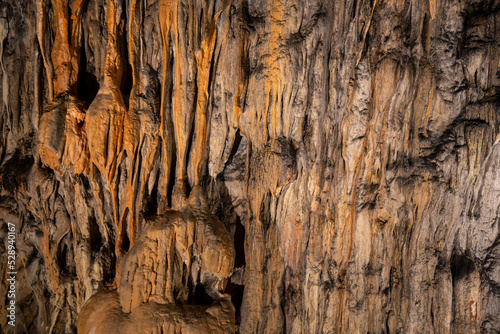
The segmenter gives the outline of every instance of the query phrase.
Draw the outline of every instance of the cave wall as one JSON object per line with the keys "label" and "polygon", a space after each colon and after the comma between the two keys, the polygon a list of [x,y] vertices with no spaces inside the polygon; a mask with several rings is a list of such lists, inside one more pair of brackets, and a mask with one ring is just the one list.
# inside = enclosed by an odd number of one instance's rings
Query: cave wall
{"label": "cave wall", "polygon": [[[209,312],[214,323],[230,314],[242,333],[500,333],[500,1],[459,0],[291,0],[56,0],[24,1],[0,1],[0,202],[1,240],[7,239],[7,222],[16,223],[18,254],[17,328],[6,325],[6,304],[0,308],[2,333],[75,333],[79,314],[102,297],[122,313],[114,289],[124,296],[121,272],[146,239],[170,245],[163,252],[181,254],[184,246],[166,240],[180,231],[155,229],[151,226],[173,224],[168,212],[190,213],[186,221],[203,221],[213,235],[231,239],[231,251],[216,276],[221,279],[218,289],[233,301],[215,309],[171,309],[177,297],[161,299],[157,308],[145,303],[143,313],[175,314],[162,322]],[[203,304],[204,294],[190,285],[181,299],[184,304]],[[133,328],[151,332],[136,315],[127,318]],[[186,281],[193,270],[189,266],[179,271]],[[0,281],[0,295],[5,295],[8,288],[6,279]],[[209,292],[213,282],[200,279],[200,285]],[[0,262],[0,272],[7,272],[5,255]],[[211,245],[221,248],[215,236]]]}

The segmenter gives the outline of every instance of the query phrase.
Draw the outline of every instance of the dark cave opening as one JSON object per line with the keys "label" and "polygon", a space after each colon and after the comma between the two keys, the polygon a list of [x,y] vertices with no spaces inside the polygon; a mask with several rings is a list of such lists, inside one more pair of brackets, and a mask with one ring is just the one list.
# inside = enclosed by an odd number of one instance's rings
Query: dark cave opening
{"label": "dark cave opening", "polygon": [[[235,252],[234,265],[234,270],[239,269],[238,275],[242,275],[241,269],[245,267],[246,263],[245,256],[244,241],[245,243],[245,229],[240,220],[238,215],[236,219],[233,240]],[[231,300],[235,309],[236,324],[240,325],[241,319],[241,307],[243,298],[244,290],[244,285],[241,285],[242,277],[239,278],[239,284],[233,283],[232,275],[228,280],[226,287],[225,292],[231,296]],[[235,274],[233,271],[233,277]]]}
{"label": "dark cave opening", "polygon": [[207,293],[203,284],[197,284],[195,287],[194,297],[193,295],[191,302],[192,303],[196,305],[209,305],[214,302],[213,298],[210,297]]}
{"label": "dark cave opening", "polygon": [[86,102],[86,108],[93,101],[97,94],[99,90],[100,86],[96,76],[88,71],[88,62],[85,47],[82,47],[80,57],[80,65],[79,63],[80,70],[78,74],[77,92],[77,98],[81,101]]}
{"label": "dark cave opening", "polygon": [[478,316],[478,312],[483,312],[480,298],[481,282],[480,275],[472,259],[463,254],[455,254],[451,260],[452,288],[453,288],[452,301],[452,327],[453,332],[467,332],[472,331]]}
{"label": "dark cave opening", "polygon": [[234,241],[235,255],[234,268],[244,267],[246,263],[245,256],[244,241],[245,243],[245,229],[241,222],[238,216],[237,217],[235,224]]}
{"label": "dark cave opening", "polygon": [[231,278],[229,278],[229,280],[226,286],[226,288],[224,292],[230,295],[231,296],[231,300],[235,309],[235,313],[236,323],[238,326],[241,322],[241,307],[243,298],[244,290],[244,285],[234,284],[231,282]]}

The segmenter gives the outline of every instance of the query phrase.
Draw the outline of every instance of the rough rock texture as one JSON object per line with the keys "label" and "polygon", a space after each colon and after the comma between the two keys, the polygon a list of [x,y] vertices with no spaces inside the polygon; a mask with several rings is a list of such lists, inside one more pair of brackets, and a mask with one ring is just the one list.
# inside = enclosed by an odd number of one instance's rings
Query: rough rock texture
{"label": "rough rock texture", "polygon": [[141,304],[130,313],[124,313],[118,301],[118,296],[113,292],[102,292],[92,296],[87,305],[81,312],[78,329],[78,333],[93,333],[97,334],[126,333],[191,333],[195,334],[212,333],[230,333],[235,331],[234,318],[234,307],[229,299],[222,299],[212,306],[174,306],[170,304],[161,304],[154,302]]}
{"label": "rough rock texture", "polygon": [[[0,248],[5,255],[8,222],[17,224],[17,321],[15,329],[6,324],[6,304],[0,308],[1,333],[110,333],[114,332],[171,333],[238,332],[245,333],[499,333],[500,325],[500,0],[91,0],[5,0],[0,3]],[[0,259],[0,274],[7,272],[7,257]],[[6,296],[7,280],[0,281],[0,295]]]}

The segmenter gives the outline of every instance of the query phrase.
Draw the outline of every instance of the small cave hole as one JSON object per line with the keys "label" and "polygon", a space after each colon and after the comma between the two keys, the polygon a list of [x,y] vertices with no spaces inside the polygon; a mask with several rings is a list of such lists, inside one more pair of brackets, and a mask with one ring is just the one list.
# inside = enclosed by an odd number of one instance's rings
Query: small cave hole
{"label": "small cave hole", "polygon": [[194,296],[193,300],[194,304],[199,305],[209,305],[213,303],[214,301],[207,293],[203,284],[197,284],[195,288]]}
{"label": "small cave hole", "polygon": [[95,75],[89,72],[87,64],[87,59],[86,55],[85,48],[82,48],[81,51],[80,64],[80,68],[77,87],[77,96],[79,100],[84,101],[88,106],[93,101],[97,94],[99,90],[100,86],[98,81]]}

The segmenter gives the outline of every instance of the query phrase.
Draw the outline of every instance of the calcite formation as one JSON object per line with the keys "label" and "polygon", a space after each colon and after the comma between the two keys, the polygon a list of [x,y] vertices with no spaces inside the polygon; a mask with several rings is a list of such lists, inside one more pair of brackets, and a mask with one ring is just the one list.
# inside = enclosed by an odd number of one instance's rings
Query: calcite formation
{"label": "calcite formation", "polygon": [[[7,303],[0,307],[0,333],[499,333],[500,325],[500,0],[483,0],[3,0],[0,5],[0,249],[6,254],[7,222],[16,226],[16,327],[7,324]],[[0,280],[0,295],[6,296],[10,282]],[[8,273],[6,255],[0,261],[1,277]]]}
{"label": "calcite formation", "polygon": [[80,314],[80,323],[85,323],[78,326],[78,332],[99,334],[122,333],[191,333],[196,334],[211,333],[218,334],[231,333],[235,331],[234,320],[234,308],[230,300],[225,298],[210,306],[176,306],[153,302],[140,304],[131,314],[124,314],[119,303],[115,292],[104,292],[92,297],[89,301],[88,305]]}
{"label": "calcite formation", "polygon": [[[210,213],[200,186],[193,190],[188,207],[181,211],[168,210],[151,221],[147,221],[144,229],[134,245],[124,257],[119,284],[119,292],[113,291],[100,292],[93,296],[81,310],[78,322],[78,333],[230,333],[237,329],[234,322],[234,308],[229,295],[222,294],[225,287],[225,279],[230,276],[233,266],[233,250],[230,235],[220,221]],[[203,302],[203,296],[217,301],[213,304],[208,306],[177,306]]]}

